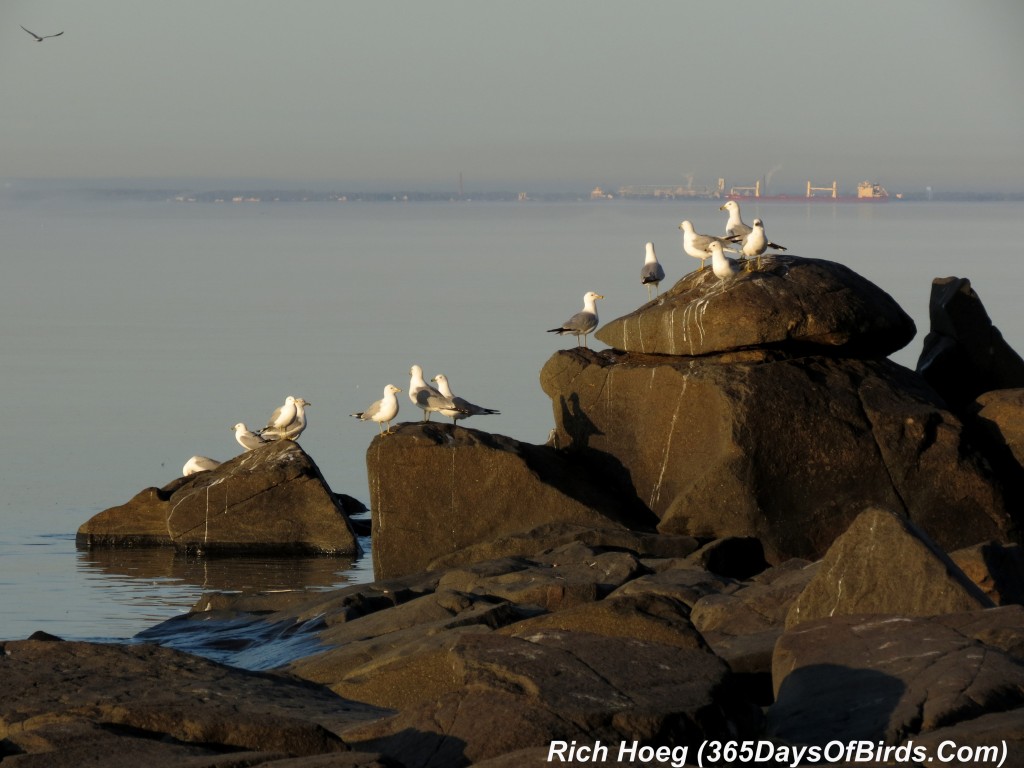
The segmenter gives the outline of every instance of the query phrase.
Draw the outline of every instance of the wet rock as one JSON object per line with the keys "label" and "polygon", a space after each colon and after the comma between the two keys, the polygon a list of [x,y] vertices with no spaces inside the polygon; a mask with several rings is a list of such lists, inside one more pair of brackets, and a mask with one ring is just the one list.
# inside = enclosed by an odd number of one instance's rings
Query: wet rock
{"label": "wet rock", "polygon": [[992,390],[1024,387],[1024,360],[1008,345],[992,322],[980,299],[967,279],[954,277],[934,279],[929,305],[931,329],[924,341],[916,369],[956,412],[982,394]]}
{"label": "wet rock", "polygon": [[762,542],[768,562],[777,563],[794,556],[817,560],[865,507],[875,505],[903,511],[943,547],[951,550],[989,539],[1004,540],[1012,525],[1002,492],[989,473],[988,463],[966,441],[960,422],[940,406],[934,393],[912,372],[885,360],[840,360],[824,357],[741,362],[574,350],[555,353],[541,372],[541,385],[552,399],[559,443],[600,472],[605,467],[625,469],[638,496],[660,520],[660,532],[713,538],[754,537]]}
{"label": "wet rock", "polygon": [[826,554],[816,574],[792,605],[786,618],[786,627],[828,616],[851,614],[883,614],[930,615],[961,612],[990,607],[994,604],[923,532],[910,522],[886,510],[868,509],[862,513],[842,536],[838,537]]}
{"label": "wet rock", "polygon": [[374,567],[377,578],[387,578],[424,569],[440,557],[448,565],[459,559],[453,553],[476,544],[535,529],[540,525],[562,523],[598,528],[653,528],[654,519],[629,490],[586,469],[551,447],[524,444],[510,438],[446,424],[405,424],[396,428],[391,435],[374,438],[367,453],[373,524]]}
{"label": "wet rock", "polygon": [[32,764],[31,756],[38,755],[43,766],[83,765],[100,759],[102,765],[145,765],[157,767],[183,764],[214,765],[202,758],[246,751],[263,754],[252,761],[343,752],[350,749],[336,733],[348,727],[384,717],[388,712],[342,699],[322,688],[282,676],[248,673],[168,649],[142,644],[125,645],[25,640],[0,643],[0,675],[4,681],[4,695],[0,699],[0,736],[4,755],[17,755],[20,764]]}
{"label": "wet rock", "polygon": [[178,479],[163,488],[147,488],[125,504],[100,512],[79,528],[76,541],[83,547],[114,546],[171,546],[179,550],[243,554],[272,553],[354,554],[360,549],[341,505],[328,487],[315,463],[294,441],[277,441],[240,455],[213,470]]}
{"label": "wet rock", "polygon": [[743,272],[730,281],[719,280],[709,269],[688,274],[669,290],[631,314],[607,323],[595,333],[597,338],[615,349],[648,354],[696,356],[754,347],[780,348],[805,354],[820,350],[849,357],[884,357],[908,344],[917,331],[912,320],[888,294],[844,265],[823,260],[779,255],[764,258],[761,271]]}
{"label": "wet rock", "polygon": [[911,736],[950,727],[993,713],[1024,707],[1024,665],[999,648],[986,643],[980,625],[990,634],[1010,634],[1019,639],[1024,631],[1018,606],[937,617],[842,616],[806,622],[786,631],[778,641],[772,666],[777,700],[768,713],[768,734],[794,743],[823,745],[833,739],[848,741],[859,739],[898,745]]}

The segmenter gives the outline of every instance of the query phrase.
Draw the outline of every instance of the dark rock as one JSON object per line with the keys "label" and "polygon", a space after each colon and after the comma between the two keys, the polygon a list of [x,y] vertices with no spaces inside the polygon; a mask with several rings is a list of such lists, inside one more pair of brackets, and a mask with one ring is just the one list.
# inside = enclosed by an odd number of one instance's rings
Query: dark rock
{"label": "dark rock", "polygon": [[968,279],[948,277],[934,279],[929,305],[931,329],[925,339],[916,369],[955,411],[962,409],[982,394],[992,390],[1024,387],[1024,360],[1008,345],[992,322]]}
{"label": "dark rock", "polygon": [[731,578],[718,576],[690,561],[677,559],[662,562],[647,560],[641,561],[643,566],[654,571],[627,582],[612,592],[610,596],[637,595],[658,595],[670,598],[690,607],[703,597],[710,594],[728,594],[740,588],[740,584]]}
{"label": "dark rock", "polygon": [[733,591],[707,595],[694,603],[691,614],[691,621],[717,655],[728,663],[733,672],[749,675],[764,675],[770,680],[772,657],[775,643],[784,630],[786,617],[793,603],[818,571],[819,565],[797,560],[792,560],[762,574],[763,579],[757,579],[741,584]]}
{"label": "dark rock", "polygon": [[314,462],[296,443],[284,439],[240,455],[213,470],[178,479],[161,489],[147,488],[125,504],[97,514],[78,529],[77,541],[80,546],[172,546],[180,550],[247,554],[296,552],[333,555],[358,553],[359,548],[349,522]]}
{"label": "dark rock", "polygon": [[498,630],[499,634],[511,634],[522,637],[541,630],[554,630],[586,632],[607,637],[623,637],[692,649],[707,650],[707,644],[690,622],[689,611],[684,604],[664,596],[655,594],[632,594],[628,595],[610,596],[605,599],[526,619]]}
{"label": "dark rock", "polygon": [[478,543],[437,558],[429,564],[429,569],[441,569],[507,557],[525,557],[547,553],[570,543],[578,542],[596,550],[619,550],[632,552],[642,557],[672,558],[690,556],[700,545],[694,537],[632,531],[621,528],[596,528],[578,524],[559,522],[541,525],[531,530],[498,536],[491,540]]}
{"label": "dark rock", "polygon": [[851,614],[883,614],[928,615],[962,612],[991,607],[993,602],[915,525],[886,510],[870,509],[863,512],[827,552],[816,574],[792,605],[786,619],[786,628],[824,617]]}
{"label": "dark rock", "polygon": [[866,616],[848,615],[806,622],[786,631],[777,643],[772,667],[777,700],[768,713],[769,735],[794,743],[823,745],[834,739],[846,742],[859,739],[898,745],[911,736],[950,727],[988,714],[1024,706],[1024,665],[1000,650],[976,638],[976,622],[982,621],[991,633],[997,627],[1020,638],[1023,627],[1019,608],[1015,607],[937,617]]}
{"label": "dark rock", "polygon": [[751,734],[751,708],[731,697],[725,665],[707,652],[626,638],[599,637],[585,633],[547,630],[531,633],[527,638],[496,635],[463,635],[452,648],[453,664],[461,689],[404,711],[391,720],[345,732],[360,748],[386,752],[411,768],[468,765],[520,749],[547,746],[552,739],[618,742],[637,740],[647,743],[691,745],[694,752],[703,739]]}
{"label": "dark rock", "polygon": [[765,560],[763,546],[758,539],[751,537],[729,537],[722,539],[716,539],[706,545],[689,557],[708,571],[719,575],[741,580],[750,578],[764,571],[769,565]]}
{"label": "dark rock", "polygon": [[[325,689],[282,676],[244,672],[171,650],[143,644],[120,645],[73,642],[42,642],[29,640],[0,643],[0,674],[5,684],[0,706],[4,752],[19,755],[18,763],[31,764],[30,756],[39,754],[40,765],[63,766],[90,764],[166,766],[181,765],[186,759],[251,751],[274,759],[342,752],[350,749],[336,734],[346,728],[384,717],[387,712],[341,699]],[[197,759],[195,765],[215,764]]]}
{"label": "dark rock", "polygon": [[1005,545],[995,542],[987,542],[950,553],[950,557],[965,574],[973,582],[997,605],[1020,604],[1024,603],[1024,552],[1018,544]]}
{"label": "dark rock", "polygon": [[[962,763],[956,757],[959,750],[965,748],[974,750],[976,765],[998,765],[1002,768],[1024,768],[1024,709],[1018,708],[1008,711],[988,714],[947,727],[940,728],[914,738],[912,742],[926,750],[928,755],[944,758],[954,757],[952,764]],[[1005,747],[1005,761],[1001,759]]]}
{"label": "dark rock", "polygon": [[637,495],[660,520],[659,531],[710,538],[755,537],[762,542],[768,562],[777,563],[793,556],[816,560],[865,507],[875,505],[903,511],[948,550],[991,539],[1004,540],[1012,526],[1001,491],[991,477],[986,461],[965,441],[959,421],[939,405],[936,396],[915,374],[889,361],[812,357],[756,363],[737,363],[583,350],[556,352],[541,372],[542,389],[552,398],[559,443],[599,470],[607,464],[626,470]]}
{"label": "dark rock", "polygon": [[697,356],[753,347],[777,347],[805,354],[832,354],[850,357],[883,357],[904,347],[917,333],[913,321],[888,294],[844,265],[823,260],[777,255],[767,259],[763,270],[742,273],[731,281],[723,281],[707,270],[690,273],[658,298],[625,317],[610,321],[597,331],[596,338],[619,350],[649,354]]}
{"label": "dark rock", "polygon": [[655,521],[632,493],[581,466],[553,448],[521,443],[510,438],[446,424],[429,423],[403,424],[390,435],[374,438],[366,454],[374,522],[373,540],[374,568],[379,579],[420,571],[439,558],[451,565],[454,553],[478,543],[531,530],[543,524],[565,523],[597,528],[653,528]]}

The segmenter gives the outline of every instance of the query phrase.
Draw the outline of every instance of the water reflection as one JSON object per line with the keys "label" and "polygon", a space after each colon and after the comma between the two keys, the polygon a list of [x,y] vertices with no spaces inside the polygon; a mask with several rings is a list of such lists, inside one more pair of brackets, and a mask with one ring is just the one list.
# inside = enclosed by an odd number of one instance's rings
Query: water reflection
{"label": "water reflection", "polygon": [[127,579],[151,583],[173,582],[207,591],[249,593],[327,589],[349,581],[355,564],[355,557],[226,557],[188,555],[162,546],[158,548],[96,548],[78,551],[78,568],[82,577],[88,580],[120,581]]}

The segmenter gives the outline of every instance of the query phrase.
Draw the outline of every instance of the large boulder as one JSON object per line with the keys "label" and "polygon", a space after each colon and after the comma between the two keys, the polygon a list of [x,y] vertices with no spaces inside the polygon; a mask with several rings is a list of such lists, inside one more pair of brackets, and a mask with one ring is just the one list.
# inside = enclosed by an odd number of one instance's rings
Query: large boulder
{"label": "large boulder", "polygon": [[931,329],[924,341],[917,368],[922,375],[945,399],[951,408],[959,410],[985,392],[992,390],[1024,387],[1024,360],[1006,342],[991,320],[969,280],[962,278],[937,278],[933,281],[929,307]]}
{"label": "large boulder", "polygon": [[913,524],[886,510],[866,509],[829,549],[816,573],[787,612],[786,627],[824,617],[851,614],[881,614],[932,615],[963,612],[991,607],[994,603],[966,575]]}
{"label": "large boulder", "polygon": [[453,425],[429,423],[403,423],[389,435],[375,437],[366,453],[373,520],[372,541],[376,578],[389,578],[422,570],[438,559],[449,565],[467,561],[451,555],[472,545],[531,530],[546,524],[565,523],[603,529],[632,527],[652,529],[656,521],[624,484],[616,484],[614,477],[601,477],[554,448],[527,444],[505,437]]}
{"label": "large boulder", "polygon": [[541,371],[541,385],[553,402],[557,442],[595,467],[627,473],[635,493],[660,520],[659,531],[704,537],[751,536],[761,539],[769,563],[792,557],[818,559],[864,508],[872,505],[897,510],[916,522],[943,548],[951,550],[989,539],[1004,540],[1011,524],[1002,492],[992,479],[987,463],[966,442],[960,422],[941,406],[935,394],[912,372],[887,360],[837,359],[823,356],[735,361],[734,357],[682,358],[607,351],[573,350],[557,352]]}
{"label": "large boulder", "polygon": [[125,504],[98,513],[79,528],[76,541],[82,547],[111,546],[171,546],[180,550],[245,554],[294,552],[337,555],[359,553],[359,545],[338,498],[332,493],[315,463],[296,443],[286,440],[271,443],[240,455],[214,469],[176,480],[162,488],[146,488]]}
{"label": "large boulder", "polygon": [[905,346],[917,333],[913,321],[886,292],[843,265],[823,260],[788,256],[771,256],[760,271],[743,272],[727,281],[716,277],[710,269],[688,274],[667,292],[630,314],[607,323],[595,333],[596,338],[617,349],[640,353],[695,356],[755,347],[783,347],[793,350],[848,356],[883,357]]}

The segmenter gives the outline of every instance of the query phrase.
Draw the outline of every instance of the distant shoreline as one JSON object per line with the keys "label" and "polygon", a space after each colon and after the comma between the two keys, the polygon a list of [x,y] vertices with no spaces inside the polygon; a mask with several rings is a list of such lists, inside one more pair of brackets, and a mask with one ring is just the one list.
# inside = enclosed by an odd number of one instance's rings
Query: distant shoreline
{"label": "distant shoreline", "polygon": [[[131,180],[65,180],[0,180],[0,196],[21,200],[41,199],[62,196],[162,202],[234,204],[285,203],[335,203],[366,202],[381,203],[448,202],[457,203],[480,202],[519,202],[523,203],[574,202],[655,204],[725,200],[714,195],[629,197],[593,198],[590,190],[544,191],[539,192],[496,190],[460,194],[449,190],[426,190],[344,191],[283,187],[225,186],[217,188],[199,188],[182,185],[153,186],[158,182],[141,181],[134,185]],[[890,198],[891,205],[906,202],[1011,202],[1024,201],[1024,191],[1012,192],[931,191],[901,193],[901,198]],[[751,198],[747,204],[770,204],[772,200]],[[857,204],[857,201],[836,201],[842,205]],[[800,204],[800,200],[789,200],[786,205]],[[830,201],[814,200],[816,206]]]}

